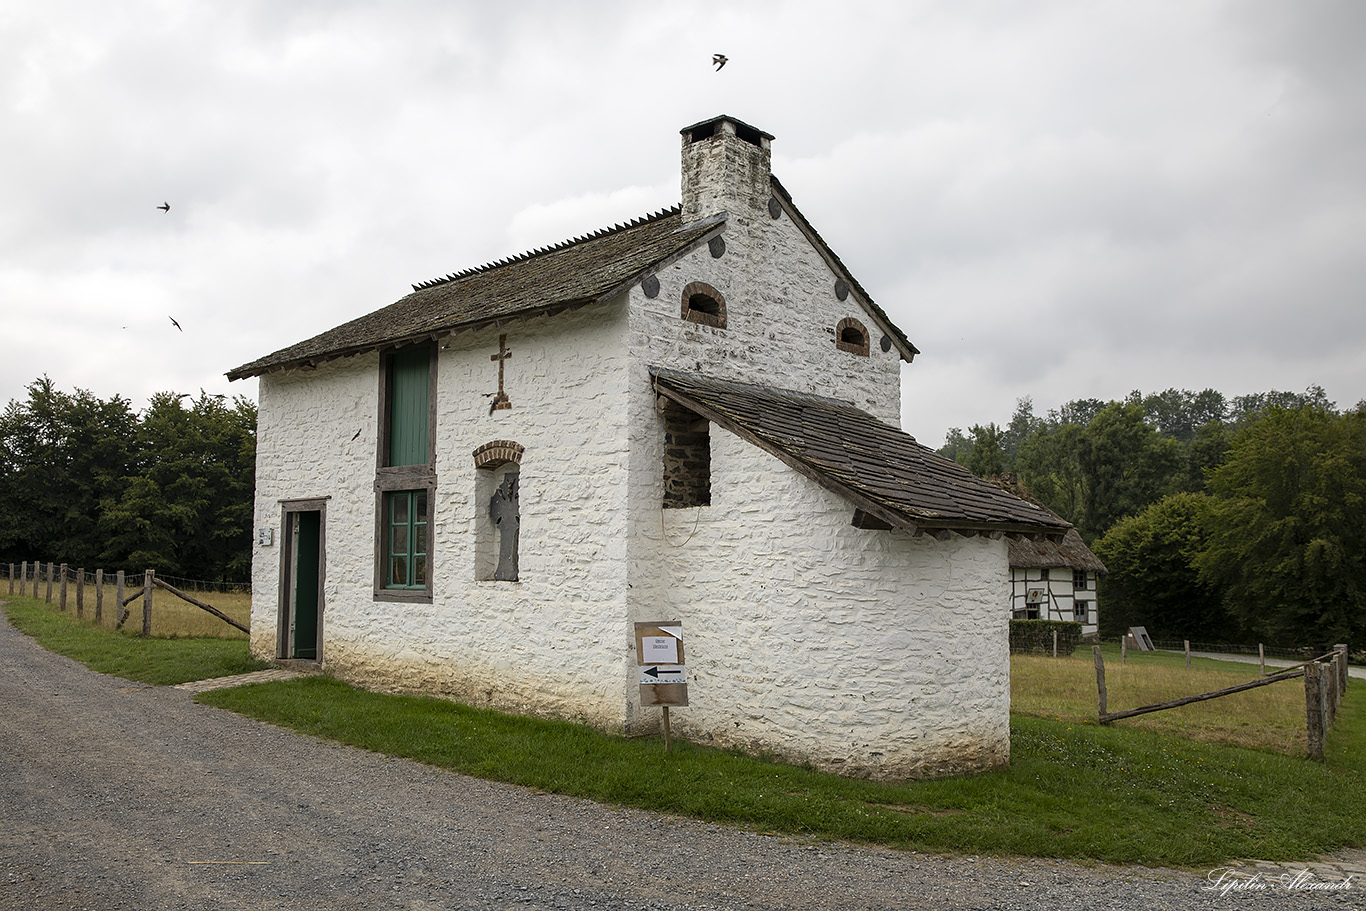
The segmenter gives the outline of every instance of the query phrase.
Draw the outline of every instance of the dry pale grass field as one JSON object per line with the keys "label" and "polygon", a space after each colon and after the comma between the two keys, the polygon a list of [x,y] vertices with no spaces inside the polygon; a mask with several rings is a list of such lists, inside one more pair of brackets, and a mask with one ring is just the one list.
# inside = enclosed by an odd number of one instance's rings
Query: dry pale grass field
{"label": "dry pale grass field", "polygon": [[[163,589],[157,588],[152,592],[151,635],[160,638],[203,637],[246,640],[247,635],[209,613]],[[81,617],[89,625],[113,629],[117,623],[118,607],[116,587],[111,580],[105,583],[99,620],[96,619],[96,592],[93,583],[85,584]],[[224,592],[187,589],[188,593],[221,611],[246,626],[250,625],[250,591]],[[142,629],[143,606],[141,598],[142,578],[126,582],[125,597],[137,592],[140,596],[126,606],[130,614],[123,629],[135,633]],[[74,581],[68,584],[67,611],[72,617],[77,614],[75,585]],[[54,586],[53,607],[60,601]]]}
{"label": "dry pale grass field", "polygon": [[[1116,722],[1112,725],[1172,734],[1200,741],[1271,750],[1289,755],[1303,755],[1306,745],[1304,679],[1296,678],[1234,694]],[[1091,651],[1082,649],[1067,659],[1028,655],[1011,656],[1012,711],[1066,722],[1097,723],[1097,680]],[[1117,712],[1223,688],[1259,678],[1258,666],[1206,661],[1186,670],[1181,660],[1161,662],[1131,654],[1126,665],[1106,657],[1107,710]]]}

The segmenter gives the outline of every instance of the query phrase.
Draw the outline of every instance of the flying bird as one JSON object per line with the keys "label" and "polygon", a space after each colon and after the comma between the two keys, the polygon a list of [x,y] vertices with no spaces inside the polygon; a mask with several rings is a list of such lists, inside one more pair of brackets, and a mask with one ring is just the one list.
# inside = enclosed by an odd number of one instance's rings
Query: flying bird
{"label": "flying bird", "polygon": [[164,212],[168,213],[170,209],[170,206],[168,202],[165,202],[161,205],[156,207]]}
{"label": "flying bird", "polygon": [[183,333],[183,330],[179,323],[173,318],[175,317],[168,317],[172,323],[177,329]]}
{"label": "flying bird", "polygon": [[718,53],[713,55],[713,62],[716,67],[716,71],[718,71],[725,66],[728,61],[728,56]]}

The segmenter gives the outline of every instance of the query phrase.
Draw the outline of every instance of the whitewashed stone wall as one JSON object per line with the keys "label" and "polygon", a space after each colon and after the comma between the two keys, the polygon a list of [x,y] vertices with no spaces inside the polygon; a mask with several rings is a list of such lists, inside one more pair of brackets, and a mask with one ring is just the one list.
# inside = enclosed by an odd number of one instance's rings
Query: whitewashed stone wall
{"label": "whitewashed stone wall", "polygon": [[[705,246],[659,271],[660,293],[651,300],[637,287],[629,292],[632,345],[631,429],[630,620],[682,619],[690,674],[690,706],[672,715],[683,736],[780,755],[846,774],[896,778],[986,769],[1006,763],[1009,754],[1008,571],[1005,541],[955,536],[948,541],[851,527],[853,507],[759,449],[712,425],[712,506],[664,511],[660,504],[659,426],[647,368],[659,366],[841,399],[899,427],[900,363],[896,350],[881,351],[880,331],[851,295],[842,303],[835,297],[835,274],[785,213],[775,221],[764,211],[727,223],[725,255],[715,259]],[[693,281],[707,282],[726,297],[726,329],[684,324],[680,318],[682,288]],[[836,349],[833,328],[850,315],[871,331],[869,358]],[[647,730],[658,724],[659,710],[641,706],[634,692],[626,715],[629,730]]]}
{"label": "whitewashed stone wall", "polygon": [[[714,259],[705,244],[659,271],[660,293],[651,300],[637,285],[630,290],[631,332],[635,363],[677,369],[723,379],[774,386],[841,399],[897,427],[900,420],[900,359],[895,347],[884,353],[879,344],[881,332],[851,294],[843,303],[835,295],[836,276],[787,215],[773,221],[766,213],[748,229],[726,227],[726,253]],[[683,321],[681,315],[683,288],[693,282],[706,282],[724,295],[728,319],[725,330]],[[870,332],[870,355],[865,357],[835,348],[834,328],[845,317],[856,317]],[[760,261],[750,261],[749,248]]]}
{"label": "whitewashed stone wall", "polygon": [[[712,425],[712,506],[698,509],[653,510],[637,524],[635,559],[656,569],[638,577],[631,592],[637,620],[682,619],[688,667],[690,705],[673,713],[673,725],[684,737],[784,756],[845,774],[894,779],[979,770],[1005,764],[1009,754],[1009,654],[1005,610],[1009,581],[1004,540],[954,537],[947,541],[851,527],[852,507],[760,449]],[[637,708],[637,726],[648,728],[658,709]]]}
{"label": "whitewashed stone wall", "polygon": [[[439,480],[432,538],[434,597],[431,604],[377,602],[373,599],[375,500],[374,484],[379,358],[373,355],[331,362],[311,372],[262,377],[262,428],[258,470],[257,524],[278,527],[278,499],[328,496],[323,667],[341,677],[381,689],[426,691],[520,712],[575,718],[609,729],[621,729],[632,648],[626,622],[626,363],[624,301],[582,311],[448,338],[438,360],[436,472]],[[487,502],[477,501],[473,449],[497,438],[513,440],[526,447],[520,470],[520,582],[476,581],[476,527]],[[253,652],[264,657],[275,655],[279,535],[274,548],[258,548],[254,565]],[[507,361],[505,387],[514,407],[490,413],[490,395],[498,389],[496,354],[504,332],[513,357]]]}

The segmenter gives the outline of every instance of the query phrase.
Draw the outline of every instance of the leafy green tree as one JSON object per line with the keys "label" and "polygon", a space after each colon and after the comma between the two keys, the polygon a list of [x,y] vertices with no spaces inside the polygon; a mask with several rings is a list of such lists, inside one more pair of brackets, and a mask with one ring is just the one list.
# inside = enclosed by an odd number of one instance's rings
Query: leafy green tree
{"label": "leafy green tree", "polygon": [[1315,404],[1293,409],[1272,407],[1234,437],[1226,460],[1210,477],[1211,508],[1208,544],[1196,562],[1203,580],[1225,592],[1227,610],[1260,639],[1277,643],[1318,646],[1366,641],[1366,524],[1361,520],[1366,503],[1366,416],[1358,412],[1339,414]]}
{"label": "leafy green tree", "polygon": [[1162,437],[1146,422],[1141,404],[1131,403],[1110,403],[1095,416],[1078,441],[1077,460],[1085,482],[1087,498],[1078,528],[1085,538],[1091,539],[1102,533],[1122,517],[1135,514],[1170,491],[1180,462],[1180,447],[1171,439]]}
{"label": "leafy green tree", "polygon": [[997,425],[991,423],[985,426],[973,425],[970,429],[972,445],[964,466],[979,477],[989,478],[1003,473],[1006,469],[1006,461],[1001,445],[1002,432]]}
{"label": "leafy green tree", "polygon": [[1069,522],[1079,525],[1084,515],[1089,495],[1089,486],[1078,457],[1083,427],[1072,423],[1046,424],[1037,428],[1023,440],[1015,467],[1018,477],[1035,498]]}
{"label": "leafy green tree", "polygon": [[222,399],[202,393],[188,409],[181,405],[185,397],[163,392],[152,397],[138,431],[138,468],[119,497],[103,501],[101,523],[106,542],[105,557],[137,567],[152,567],[167,573],[213,579],[241,578],[249,568],[251,519],[253,506],[256,408],[240,396],[230,407]]}
{"label": "leafy green tree", "polygon": [[965,466],[972,450],[972,441],[970,437],[966,436],[960,428],[952,427],[947,430],[945,444],[937,450],[938,454]]}
{"label": "leafy green tree", "polygon": [[1145,626],[1155,638],[1221,642],[1241,641],[1241,632],[1225,611],[1220,594],[1196,569],[1195,560],[1205,547],[1209,501],[1203,496],[1190,493],[1179,493],[1165,497],[1135,515],[1119,519],[1092,547],[1109,570],[1102,582],[1101,635],[1108,637],[1121,636],[1130,626]]}
{"label": "leafy green tree", "polygon": [[0,555],[7,559],[45,559],[93,567],[103,547],[97,523],[98,503],[119,489],[129,469],[137,419],[126,400],[116,396],[106,402],[81,389],[68,396],[45,376],[30,384],[25,402],[11,401],[0,419]]}
{"label": "leafy green tree", "polygon": [[1320,386],[1314,385],[1307,388],[1304,393],[1287,392],[1274,390],[1235,397],[1230,404],[1229,419],[1236,426],[1244,426],[1272,409],[1291,410],[1309,407],[1331,412],[1335,406],[1327,397],[1325,390]]}
{"label": "leafy green tree", "polygon": [[1028,436],[1044,423],[1034,415],[1032,399],[1027,396],[1017,400],[1015,411],[1008,426],[1001,432],[1000,443],[1007,469],[1013,469],[1024,441]]}

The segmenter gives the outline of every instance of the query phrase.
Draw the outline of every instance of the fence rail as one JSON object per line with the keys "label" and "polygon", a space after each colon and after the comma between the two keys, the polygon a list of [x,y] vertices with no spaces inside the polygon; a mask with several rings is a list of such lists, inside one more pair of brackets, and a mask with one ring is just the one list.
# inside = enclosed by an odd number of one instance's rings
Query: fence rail
{"label": "fence rail", "polygon": [[1348,683],[1348,645],[1339,643],[1328,653],[1312,658],[1300,665],[1238,685],[1118,712],[1108,712],[1104,660],[1100,645],[1092,646],[1097,679],[1098,721],[1102,725],[1123,719],[1217,698],[1290,679],[1305,678],[1307,744],[1309,757],[1323,761],[1326,735],[1331,728]]}
{"label": "fence rail", "polygon": [[[62,564],[24,561],[18,564],[8,563],[8,594],[23,596],[42,598],[49,604],[56,602],[60,610],[67,611],[73,593],[76,617],[85,618],[87,585],[94,591],[94,621],[103,622],[105,597],[109,579],[101,568],[92,572]],[[153,569],[143,571],[141,580],[135,574],[132,580],[126,579],[123,569],[114,574],[114,606],[115,628],[120,629],[131,616],[127,605],[142,599],[142,628],[140,636],[151,636],[152,596],[153,588],[161,588],[250,636],[250,629],[222,611],[156,575]],[[202,587],[212,591],[251,591],[248,583],[201,582],[169,576],[186,587]],[[141,585],[126,595],[125,589],[128,582]]]}

